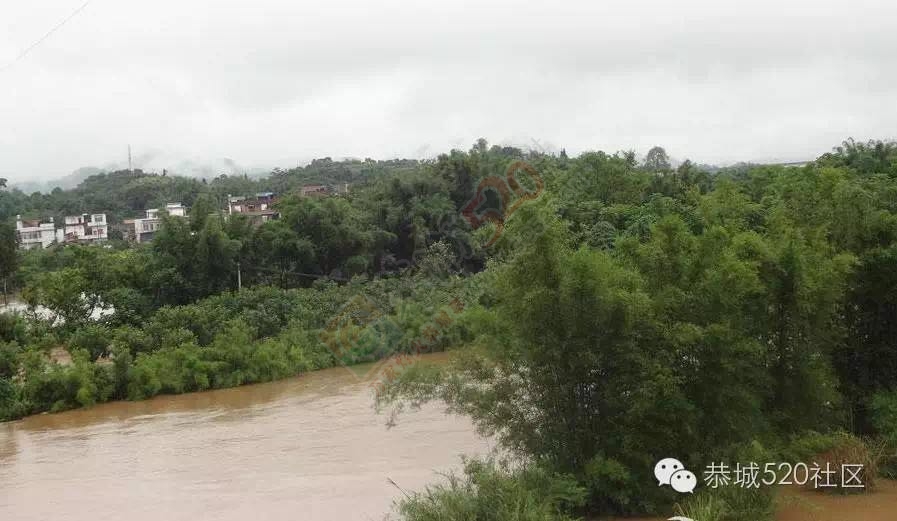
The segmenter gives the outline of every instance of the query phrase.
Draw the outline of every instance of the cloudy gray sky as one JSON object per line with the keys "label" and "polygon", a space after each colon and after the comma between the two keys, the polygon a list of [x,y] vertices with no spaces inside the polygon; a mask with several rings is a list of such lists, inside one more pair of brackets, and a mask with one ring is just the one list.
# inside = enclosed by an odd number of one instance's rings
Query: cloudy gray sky
{"label": "cloudy gray sky", "polygon": [[846,138],[895,138],[897,118],[897,4],[892,0],[627,1],[369,0],[93,0],[79,14],[18,61],[19,54],[76,9],[85,0],[0,0],[0,174],[14,180],[55,178],[87,165],[101,166],[125,159],[129,142],[140,157],[152,151],[166,157],[211,161],[227,157],[245,166],[287,166],[316,156],[427,157],[452,147],[467,147],[479,136],[500,144],[544,144],[572,151],[633,148],[642,153],[659,143],[675,157],[710,162],[749,160],[798,160],[817,156]]}

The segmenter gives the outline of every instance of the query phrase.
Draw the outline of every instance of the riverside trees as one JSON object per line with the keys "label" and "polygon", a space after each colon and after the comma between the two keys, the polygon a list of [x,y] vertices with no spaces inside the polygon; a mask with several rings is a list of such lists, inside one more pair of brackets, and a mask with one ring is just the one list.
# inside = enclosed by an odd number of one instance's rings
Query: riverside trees
{"label": "riverside trees", "polygon": [[[369,297],[398,328],[386,349],[368,349],[353,361],[409,351],[441,298],[460,297],[466,306],[439,347],[458,347],[458,361],[445,369],[410,369],[380,399],[394,404],[440,398],[500,440],[505,447],[540,466],[524,474],[523,488],[504,487],[505,474],[476,466],[470,482],[496,485],[492,490],[545,499],[526,485],[556,475],[564,487],[546,511],[575,506],[591,513],[645,513],[673,500],[649,475],[655,459],[675,453],[690,464],[763,451],[807,430],[847,429],[859,434],[893,434],[893,393],[897,387],[894,298],[897,237],[897,181],[891,144],[847,145],[802,168],[756,166],[707,173],[692,165],[638,164],[632,154],[585,153],[576,158],[534,155],[480,143],[468,152],[455,151],[427,165],[400,163],[369,177],[345,199],[288,198],[281,204],[283,219],[256,229],[209,215],[202,225],[167,222],[155,245],[141,249],[66,248],[26,256],[16,274],[36,302],[73,316],[72,330],[8,327],[1,359],[0,401],[7,416],[119,398],[134,398],[261,381],[339,363],[318,337],[322,328],[356,292]],[[482,248],[496,230],[472,227],[461,212],[475,196],[501,216],[500,196],[474,193],[488,176],[504,176],[508,163],[527,158],[544,181],[545,192],[504,217],[504,228],[493,248]],[[109,339],[104,351],[96,325],[77,323],[82,293],[112,303],[118,312],[105,320]],[[41,366],[40,348],[62,342],[80,353],[71,367]],[[240,262],[248,290],[234,294],[234,270]],[[89,358],[114,353],[114,365],[91,365]],[[410,519],[435,512],[418,504],[408,509]],[[334,161],[315,167],[351,176]],[[277,173],[271,181],[286,185],[294,174]],[[455,489],[437,497],[458,499]]]}

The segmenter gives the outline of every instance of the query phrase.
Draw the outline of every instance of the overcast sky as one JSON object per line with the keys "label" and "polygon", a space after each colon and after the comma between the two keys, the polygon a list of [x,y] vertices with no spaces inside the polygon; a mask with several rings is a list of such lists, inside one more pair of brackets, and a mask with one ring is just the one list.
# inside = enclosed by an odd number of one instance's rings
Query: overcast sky
{"label": "overcast sky", "polygon": [[242,166],[286,166],[315,157],[429,157],[453,147],[467,148],[481,135],[493,143],[566,147],[568,151],[634,149],[643,154],[655,143],[664,146],[674,158],[720,163],[744,160],[798,160],[816,157],[850,135],[860,139],[897,137],[897,3],[892,0],[830,1],[753,0],[748,2],[647,0],[622,2],[537,0],[516,1],[325,0],[95,0],[19,61],[16,56],[79,7],[85,0],[0,0],[0,175],[15,180],[56,178],[83,166],[125,161],[129,143],[140,158],[157,151],[169,161],[182,157],[207,162],[229,157]]}

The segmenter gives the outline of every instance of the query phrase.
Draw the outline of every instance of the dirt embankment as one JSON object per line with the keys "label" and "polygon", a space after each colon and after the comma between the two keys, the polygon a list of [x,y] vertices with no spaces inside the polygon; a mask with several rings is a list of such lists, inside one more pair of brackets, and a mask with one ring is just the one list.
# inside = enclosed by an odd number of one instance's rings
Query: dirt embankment
{"label": "dirt embankment", "polygon": [[897,481],[878,480],[875,492],[862,494],[841,495],[821,493],[797,488],[787,488],[780,491],[778,511],[776,521],[897,521]]}
{"label": "dirt embankment", "polygon": [[[843,495],[824,493],[798,487],[780,487],[777,497],[777,510],[776,521],[897,521],[897,481],[877,480],[875,492],[860,494]],[[662,517],[620,518],[613,521],[667,521]],[[706,521],[698,519],[694,521]]]}

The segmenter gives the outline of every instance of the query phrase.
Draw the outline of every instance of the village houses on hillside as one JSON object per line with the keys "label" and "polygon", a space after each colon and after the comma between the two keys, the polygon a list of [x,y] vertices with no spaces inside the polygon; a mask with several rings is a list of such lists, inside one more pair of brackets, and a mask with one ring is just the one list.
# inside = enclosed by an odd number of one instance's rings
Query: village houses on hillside
{"label": "village houses on hillside", "polygon": [[63,235],[63,242],[85,242],[100,241],[108,239],[108,223],[105,212],[96,214],[84,214],[77,216],[65,216]]}
{"label": "village houses on hillside", "polygon": [[228,196],[228,201],[227,216],[238,214],[246,216],[253,226],[259,226],[271,220],[276,220],[280,218],[280,213],[272,207],[277,201],[275,194],[271,192],[257,193],[254,197],[240,197]]}
{"label": "village houses on hillside", "polygon": [[[122,238],[132,243],[145,243],[151,241],[162,224],[163,209],[153,208],[145,210],[145,217],[124,220],[116,224],[109,223],[106,213],[91,213],[64,217],[63,227],[58,227],[52,217],[45,221],[38,219],[22,219],[21,215],[17,216],[16,231],[19,248],[25,250],[29,249],[46,248],[54,244],[78,243],[83,244],[100,243],[109,239],[110,228],[121,233]],[[256,227],[270,221],[280,219],[280,214],[274,207],[279,198],[272,192],[263,192],[250,196],[228,196],[225,211],[225,218],[235,215],[242,215],[248,218],[251,224]],[[348,194],[349,184],[341,186],[317,185],[305,185],[297,191],[301,196],[317,198]],[[166,204],[164,211],[169,216],[188,218],[188,208],[178,201]]]}
{"label": "village houses on hillside", "polygon": [[16,232],[19,248],[25,250],[42,248],[46,248],[57,242],[57,234],[54,220],[51,216],[47,222],[43,222],[39,219],[23,220],[21,215],[17,215],[16,222]]}
{"label": "village houses on hillside", "polygon": [[[132,241],[138,243],[142,243],[151,241],[155,234],[161,227],[162,220],[159,208],[154,208],[145,210],[145,217],[137,219],[127,220],[123,221],[123,234],[126,240]],[[183,217],[187,217],[187,208],[179,202],[166,204],[165,210],[169,216]]]}

